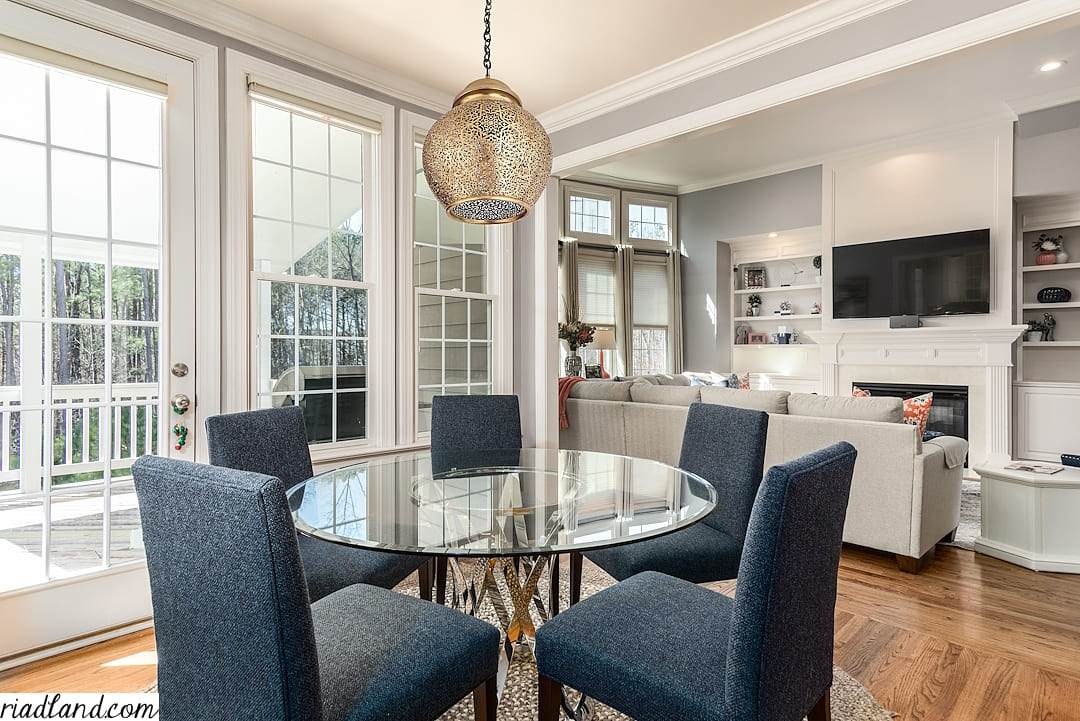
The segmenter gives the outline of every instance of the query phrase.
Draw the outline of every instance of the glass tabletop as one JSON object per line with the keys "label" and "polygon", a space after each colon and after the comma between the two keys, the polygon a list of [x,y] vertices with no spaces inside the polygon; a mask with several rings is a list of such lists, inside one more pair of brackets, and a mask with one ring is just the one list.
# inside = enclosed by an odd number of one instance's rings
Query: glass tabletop
{"label": "glass tabletop", "polygon": [[399,552],[455,556],[508,556],[590,549],[623,544],[672,532],[703,519],[717,505],[714,487],[697,475],[651,460],[577,450],[517,449],[435,454],[425,451],[372,459],[315,476],[287,491],[297,529],[306,535],[355,546]]}

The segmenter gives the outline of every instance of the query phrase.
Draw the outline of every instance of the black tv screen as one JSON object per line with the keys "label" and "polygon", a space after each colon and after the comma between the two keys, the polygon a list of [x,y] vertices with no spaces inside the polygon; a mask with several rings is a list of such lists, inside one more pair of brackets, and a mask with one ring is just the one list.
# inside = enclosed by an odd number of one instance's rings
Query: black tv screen
{"label": "black tv screen", "polygon": [[989,313],[990,283],[990,254],[989,229],[967,231],[833,247],[833,318],[873,318],[897,315],[918,315],[922,316]]}

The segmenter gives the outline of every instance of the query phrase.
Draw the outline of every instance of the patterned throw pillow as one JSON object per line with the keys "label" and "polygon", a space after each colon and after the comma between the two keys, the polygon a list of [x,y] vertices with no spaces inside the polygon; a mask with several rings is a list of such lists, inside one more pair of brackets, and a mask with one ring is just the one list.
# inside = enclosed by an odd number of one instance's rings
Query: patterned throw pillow
{"label": "patterned throw pillow", "polygon": [[911,398],[903,401],[904,415],[904,422],[908,424],[918,426],[920,435],[925,434],[928,417],[933,398],[933,392]]}
{"label": "patterned throw pillow", "polygon": [[852,397],[858,397],[862,398],[872,396],[869,392],[862,389],[857,386],[852,386]]}
{"label": "patterned throw pillow", "polygon": [[[736,386],[740,389],[748,390],[751,389],[750,380],[750,374],[748,371],[740,375],[736,376],[738,385]],[[729,385],[730,388],[730,382]]]}

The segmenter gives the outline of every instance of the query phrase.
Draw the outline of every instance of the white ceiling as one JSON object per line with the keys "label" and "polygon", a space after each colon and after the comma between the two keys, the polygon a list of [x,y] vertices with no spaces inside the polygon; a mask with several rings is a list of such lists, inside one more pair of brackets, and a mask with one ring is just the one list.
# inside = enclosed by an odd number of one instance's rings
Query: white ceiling
{"label": "white ceiling", "polygon": [[[809,0],[671,0],[665,3],[648,0],[494,0],[492,14],[491,75],[507,83],[519,94],[525,107],[537,115],[718,42],[813,3]],[[482,76],[484,0],[217,0],[217,4],[229,6],[359,59],[440,90],[451,98],[469,82]]]}
{"label": "white ceiling", "polygon": [[[987,120],[1080,99],[1080,16],[1017,34],[855,84],[739,118],[699,134],[645,148],[623,158],[594,167],[590,173],[626,180],[663,184],[684,192],[777,171],[804,167],[850,149],[901,136]],[[1037,68],[1049,59],[1065,59],[1069,63],[1054,73],[1042,73]]]}

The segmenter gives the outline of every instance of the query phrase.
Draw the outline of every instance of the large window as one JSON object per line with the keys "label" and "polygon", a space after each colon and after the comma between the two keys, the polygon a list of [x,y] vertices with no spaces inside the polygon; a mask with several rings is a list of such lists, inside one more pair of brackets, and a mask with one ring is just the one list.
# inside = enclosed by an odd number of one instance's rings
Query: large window
{"label": "large window", "polygon": [[314,443],[361,439],[368,435],[368,309],[371,286],[365,272],[365,209],[370,181],[369,168],[374,132],[354,122],[256,92],[252,95],[252,238],[257,344],[258,406],[298,405],[303,409],[309,440]]}
{"label": "large window", "polygon": [[492,390],[493,304],[494,296],[488,292],[489,258],[485,226],[461,222],[450,218],[431,193],[422,170],[421,144],[413,147],[413,285],[415,289],[417,324],[417,405],[416,428],[419,433],[429,432],[432,398],[436,395],[490,394]]}
{"label": "large window", "polygon": [[669,305],[668,278],[666,258],[650,258],[637,253],[633,268],[633,296],[632,369],[635,374],[653,374],[670,372],[669,353]]}
{"label": "large window", "polygon": [[[581,250],[578,255],[578,272],[577,276],[579,315],[583,321],[598,328],[616,329],[615,279],[616,266],[614,253],[609,251],[595,251]],[[591,364],[601,363],[609,373],[613,373],[616,368],[613,350],[602,350],[586,347],[583,356],[584,362]]]}
{"label": "large window", "polygon": [[562,221],[563,235],[574,237],[584,242],[615,244],[620,230],[620,207],[618,190],[568,181],[563,181],[562,186]]}
{"label": "large window", "polygon": [[626,242],[643,247],[669,246],[673,244],[675,236],[674,222],[675,206],[675,199],[671,197],[633,192],[623,190],[621,197],[624,219],[623,236]]}

